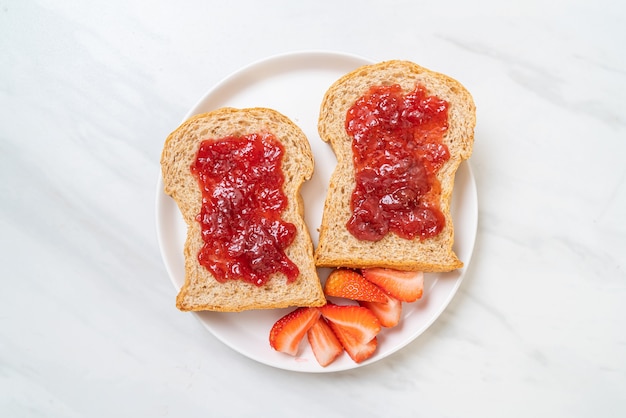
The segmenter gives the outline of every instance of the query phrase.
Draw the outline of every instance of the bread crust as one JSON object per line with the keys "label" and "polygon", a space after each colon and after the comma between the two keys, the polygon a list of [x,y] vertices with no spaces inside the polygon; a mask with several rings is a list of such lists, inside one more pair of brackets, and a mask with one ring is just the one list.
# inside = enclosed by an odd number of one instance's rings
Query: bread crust
{"label": "bread crust", "polygon": [[[201,311],[206,310],[228,312],[235,312],[253,309],[269,309],[296,306],[321,306],[326,302],[313,259],[313,245],[303,217],[304,211],[300,190],[302,183],[311,177],[313,170],[313,158],[308,140],[303,132],[285,116],[274,110],[265,108],[252,108],[246,109],[222,108],[211,112],[193,116],[169,135],[165,142],[161,158],[161,166],[165,192],[175,200],[187,226],[187,235],[184,247],[185,281],[176,298],[176,307],[183,311]],[[240,280],[229,280],[224,283],[218,282],[204,266],[200,265],[197,256],[203,245],[200,225],[196,220],[196,215],[200,212],[202,195],[196,179],[191,173],[190,169],[202,141],[210,138],[217,139],[229,136],[241,136],[261,132],[270,132],[283,146],[285,151],[282,162],[282,168],[285,179],[283,190],[289,201],[281,217],[296,226],[297,231],[294,241],[284,252],[298,266],[300,273],[293,283],[288,283],[284,274],[276,273],[262,287]]]}
{"label": "bread crust", "polygon": [[[340,78],[327,91],[321,104],[318,125],[320,137],[330,144],[337,158],[337,165],[331,177],[328,193],[325,202],[319,241],[314,255],[317,267],[343,267],[360,268],[377,267],[430,272],[443,272],[461,268],[463,264],[453,251],[454,229],[450,211],[450,204],[456,171],[462,161],[470,157],[473,149],[475,120],[475,106],[472,96],[459,82],[445,75],[427,69],[408,61],[392,60],[361,67]],[[442,138],[450,152],[450,158],[437,174],[441,187],[440,207],[446,222],[441,234],[421,242],[419,238],[408,240],[391,233],[379,241],[363,241],[356,238],[347,231],[346,223],[351,215],[350,198],[355,185],[355,178],[351,144],[352,140],[345,130],[346,114],[349,108],[373,86],[399,84],[406,93],[413,90],[418,83],[425,87],[428,93],[448,102],[448,129]]]}

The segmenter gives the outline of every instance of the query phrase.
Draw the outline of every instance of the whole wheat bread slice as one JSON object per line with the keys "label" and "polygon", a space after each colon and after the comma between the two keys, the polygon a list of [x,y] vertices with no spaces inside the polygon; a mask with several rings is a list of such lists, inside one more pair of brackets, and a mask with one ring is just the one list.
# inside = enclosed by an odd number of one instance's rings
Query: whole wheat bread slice
{"label": "whole wheat bread slice", "polygon": [[[224,108],[192,117],[170,134],[166,140],[161,158],[162,175],[164,183],[164,191],[175,200],[187,225],[187,236],[184,247],[185,281],[176,299],[176,306],[183,311],[196,311],[205,310],[234,312],[253,309],[265,309],[295,306],[322,306],[325,300],[313,258],[313,245],[303,217],[303,204],[300,194],[300,188],[303,182],[311,177],[313,170],[313,158],[308,140],[303,132],[285,116],[274,110],[262,108],[239,109]],[[286,256],[299,268],[299,276],[289,284],[284,274],[276,273],[263,285],[259,286],[240,280],[228,280],[223,283],[218,282],[205,267],[199,263],[197,255],[203,245],[200,225],[195,219],[200,211],[202,195],[196,178],[189,169],[195,160],[200,143],[206,139],[218,139],[230,136],[241,136],[268,131],[284,146],[282,168],[285,178],[283,190],[289,202],[281,216],[283,220],[295,224],[297,231],[294,241],[285,251]]]}
{"label": "whole wheat bread slice", "polygon": [[[454,241],[454,230],[450,210],[450,204],[456,171],[461,162],[472,154],[475,119],[475,106],[471,95],[459,82],[445,75],[428,70],[411,62],[394,60],[361,67],[337,80],[327,91],[321,105],[318,128],[321,139],[330,143],[337,158],[337,165],[332,175],[325,203],[319,241],[315,254],[316,265],[320,267],[349,267],[356,268],[379,267],[430,272],[450,271],[463,266],[452,249]],[[450,152],[450,158],[439,171],[438,178],[441,184],[440,208],[445,218],[445,226],[438,236],[421,241],[417,238],[409,241],[390,232],[379,241],[364,241],[356,238],[346,229],[346,223],[351,216],[350,201],[355,182],[351,138],[345,130],[346,111],[373,86],[399,84],[406,93],[413,90],[418,83],[425,87],[430,95],[434,95],[448,102],[448,128],[443,139]]]}

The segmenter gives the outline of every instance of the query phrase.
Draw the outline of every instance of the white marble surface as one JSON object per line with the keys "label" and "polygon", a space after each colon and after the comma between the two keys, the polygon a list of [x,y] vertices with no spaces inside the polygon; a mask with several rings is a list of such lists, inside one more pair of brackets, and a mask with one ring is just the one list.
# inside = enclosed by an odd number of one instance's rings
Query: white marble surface
{"label": "white marble surface", "polygon": [[[626,415],[626,51],[626,5],[617,1],[418,2],[414,1],[209,2],[202,1],[159,2],[110,0],[93,2],[4,0],[0,2],[0,252],[3,264],[0,297],[0,417],[217,416],[253,416],[604,417]],[[472,160],[479,196],[479,229],[473,261],[461,289],[439,320],[421,337],[395,355],[367,367],[334,374],[301,374],[270,368],[237,354],[206,332],[192,316],[174,309],[175,291],[164,268],[156,239],[154,203],[160,152],[165,137],[206,90],[234,70],[269,55],[309,49],[349,52],[377,60],[404,58],[456,77],[473,93],[478,109],[475,149]]]}

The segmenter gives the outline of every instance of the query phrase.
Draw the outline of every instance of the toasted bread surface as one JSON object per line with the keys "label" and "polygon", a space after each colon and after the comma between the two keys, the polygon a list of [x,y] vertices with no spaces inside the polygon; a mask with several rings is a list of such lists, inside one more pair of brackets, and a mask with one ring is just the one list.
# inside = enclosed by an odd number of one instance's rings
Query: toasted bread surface
{"label": "toasted bread surface", "polygon": [[[285,116],[274,110],[263,108],[238,109],[222,108],[217,110],[191,117],[167,137],[161,157],[161,166],[165,192],[175,200],[187,226],[187,235],[184,247],[185,281],[176,298],[176,306],[183,311],[197,311],[206,310],[232,312],[254,309],[266,309],[296,306],[322,306],[325,300],[313,258],[313,245],[303,217],[303,204],[300,194],[300,188],[303,182],[311,177],[313,170],[313,158],[308,140],[302,131]],[[223,283],[218,282],[205,267],[200,264],[197,256],[203,245],[200,223],[195,220],[201,209],[202,194],[196,178],[192,174],[190,169],[202,141],[208,139],[218,139],[230,136],[242,136],[262,132],[269,132],[284,146],[282,169],[285,179],[283,190],[288,200],[287,207],[281,215],[282,219],[295,225],[297,230],[294,241],[284,250],[288,258],[298,266],[299,276],[290,284],[282,273],[276,273],[263,285],[259,286],[240,280],[228,280]]]}
{"label": "toasted bread surface", "polygon": [[[393,60],[361,67],[337,80],[326,92],[321,105],[318,126],[319,134],[324,141],[329,142],[337,158],[337,165],[331,177],[329,188],[325,202],[319,241],[315,254],[316,265],[320,267],[350,267],[354,268],[383,267],[404,270],[416,270],[428,272],[441,272],[453,270],[464,266],[453,251],[454,235],[453,222],[449,211],[456,171],[462,161],[470,157],[473,149],[475,120],[475,106],[472,96],[459,82],[447,76],[427,69],[408,61]],[[448,148],[450,157],[437,174],[441,187],[440,208],[445,218],[445,226],[437,236],[423,240],[417,239],[407,240],[390,232],[378,241],[366,241],[355,238],[346,228],[346,224],[351,215],[350,202],[355,185],[355,178],[352,149],[352,139],[345,130],[346,115],[349,108],[373,86],[399,84],[405,92],[413,91],[417,83],[424,86],[428,93],[448,102],[448,128],[443,137],[443,142]]]}

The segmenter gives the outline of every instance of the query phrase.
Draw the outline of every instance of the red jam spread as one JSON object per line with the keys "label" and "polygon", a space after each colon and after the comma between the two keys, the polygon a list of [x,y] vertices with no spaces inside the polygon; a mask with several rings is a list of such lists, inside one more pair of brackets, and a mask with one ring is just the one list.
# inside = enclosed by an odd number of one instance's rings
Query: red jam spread
{"label": "red jam spread", "polygon": [[287,198],[282,190],[284,179],[281,164],[284,148],[271,133],[262,133],[236,137],[232,136],[215,140],[206,140],[202,142],[195,161],[191,167],[191,172],[198,180],[202,193],[202,208],[196,220],[200,223],[204,244],[198,255],[199,263],[207,268],[219,282],[241,279],[261,287],[273,273],[281,272],[286,276],[288,282],[292,282],[299,274],[298,268],[286,255],[284,251],[294,240],[296,233],[295,225],[282,221],[281,214],[287,206]]}
{"label": "red jam spread", "polygon": [[356,184],[351,200],[352,215],[346,226],[352,235],[361,240],[377,241],[392,232],[405,239],[418,238],[422,240],[435,236],[444,228],[445,220],[439,206],[441,192],[437,172],[450,157],[447,146],[441,142],[448,127],[448,102],[427,94],[424,87],[417,85],[413,91],[404,94],[399,85],[373,87],[347,111],[346,130],[352,138]]}

